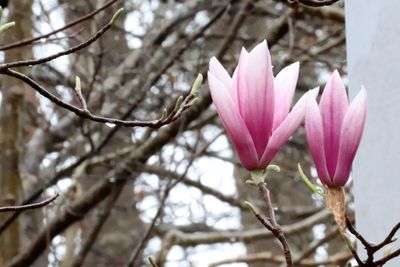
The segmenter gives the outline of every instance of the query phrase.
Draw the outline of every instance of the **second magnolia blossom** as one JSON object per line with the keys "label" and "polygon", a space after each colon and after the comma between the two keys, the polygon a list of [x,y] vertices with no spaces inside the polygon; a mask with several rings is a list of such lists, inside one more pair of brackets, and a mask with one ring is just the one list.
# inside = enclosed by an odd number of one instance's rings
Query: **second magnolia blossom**
{"label": "second magnolia blossom", "polygon": [[249,170],[262,169],[266,168],[279,149],[295,131],[303,121],[306,108],[306,98],[316,98],[318,90],[314,89],[303,96],[289,113],[299,73],[299,64],[295,63],[285,68],[275,77],[273,75],[270,54],[265,40],[248,53],[243,47],[238,65],[232,77],[228,73],[215,57],[210,60],[208,76],[208,80],[212,98],[224,126],[230,138],[234,145],[243,166]]}
{"label": "second magnolia blossom", "polygon": [[329,187],[339,187],[344,186],[349,178],[352,164],[361,139],[365,123],[367,106],[367,96],[365,88],[363,86],[360,91],[349,106],[349,102],[343,82],[337,71],[334,71],[329,80],[322,94],[319,107],[315,99],[309,99],[307,107],[305,123],[308,144],[321,182]]}

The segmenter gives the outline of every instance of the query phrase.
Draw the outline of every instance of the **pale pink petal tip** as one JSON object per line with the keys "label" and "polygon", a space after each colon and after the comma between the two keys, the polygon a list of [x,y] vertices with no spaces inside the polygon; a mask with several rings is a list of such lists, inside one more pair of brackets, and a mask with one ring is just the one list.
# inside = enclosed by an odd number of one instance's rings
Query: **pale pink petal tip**
{"label": "pale pink petal tip", "polygon": [[299,62],[296,62],[282,69],[274,79],[274,91],[275,103],[278,103],[275,106],[274,113],[273,130],[277,129],[282,122],[288,114],[291,106],[295,90],[297,83],[299,72]]}
{"label": "pale pink petal tip", "polygon": [[232,87],[231,86],[232,80],[229,74],[216,57],[212,57],[210,60],[209,65],[209,71],[220,81],[228,88]]}
{"label": "pale pink petal tip", "polygon": [[310,96],[314,98],[314,99],[318,96],[320,89],[319,85],[318,87],[313,88],[315,89],[308,90],[310,91],[306,93],[310,93]]}

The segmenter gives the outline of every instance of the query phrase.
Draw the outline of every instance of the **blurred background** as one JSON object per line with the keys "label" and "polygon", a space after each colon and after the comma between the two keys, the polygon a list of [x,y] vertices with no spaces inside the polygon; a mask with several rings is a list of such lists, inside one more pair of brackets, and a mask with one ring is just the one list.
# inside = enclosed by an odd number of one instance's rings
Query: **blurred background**
{"label": "blurred background", "polygon": [[[0,266],[72,267],[77,266],[117,267],[122,266],[150,266],[149,257],[159,266],[228,266],[242,267],[281,266],[284,260],[280,247],[273,237],[242,204],[245,199],[265,210],[262,200],[256,188],[244,184],[250,174],[241,167],[211,102],[207,83],[202,84],[200,100],[172,124],[156,129],[138,127],[126,128],[83,119],[57,106],[20,81],[2,75],[0,79],[1,95],[0,120],[0,206],[20,204],[24,201],[37,202],[58,193],[59,198],[49,206],[20,214],[0,213]],[[88,48],[41,65],[17,69],[63,100],[76,106],[80,105],[74,93],[75,75],[82,79],[82,92],[92,113],[115,118],[148,120],[159,119],[164,108],[171,110],[178,96],[188,94],[197,73],[206,74],[210,57],[216,56],[231,74],[235,68],[242,45],[249,50],[264,39],[268,41],[275,73],[292,62],[300,61],[300,73],[296,99],[309,89],[324,85],[330,72],[336,69],[346,78],[344,15],[343,7],[340,3],[325,8],[291,7],[285,1],[269,0],[141,0],[91,0],[83,1],[53,0],[0,1],[5,8],[2,23],[15,20],[16,26],[3,35],[0,41],[0,58],[5,62],[44,57],[62,51],[87,40],[109,21],[116,10],[123,6],[125,13],[112,28]],[[351,257],[321,199],[302,182],[297,172],[297,163],[301,163],[309,178],[315,175],[301,127],[273,160],[283,170],[267,179],[279,221],[288,237],[296,266],[343,266]],[[44,35],[72,22],[78,22],[56,33],[25,44],[14,42]]]}

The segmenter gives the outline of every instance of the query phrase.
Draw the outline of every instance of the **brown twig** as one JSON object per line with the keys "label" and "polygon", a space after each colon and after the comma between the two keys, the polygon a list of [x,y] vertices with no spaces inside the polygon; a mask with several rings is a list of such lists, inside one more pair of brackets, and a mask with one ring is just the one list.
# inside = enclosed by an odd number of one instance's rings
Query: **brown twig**
{"label": "brown twig", "polygon": [[12,212],[19,211],[23,211],[27,210],[36,209],[47,205],[55,200],[59,195],[57,192],[55,195],[41,202],[36,203],[32,204],[23,205],[17,206],[10,206],[0,207],[0,213],[3,212],[9,212],[14,211]]}
{"label": "brown twig", "polygon": [[312,7],[319,7],[331,5],[339,1],[340,0],[287,0],[288,4],[292,6],[296,6],[299,4]]}
{"label": "brown twig", "polygon": [[0,64],[0,70],[5,70],[11,68],[25,66],[31,66],[43,64],[63,56],[71,54],[80,50],[90,45],[100,38],[104,33],[112,27],[115,22],[111,19],[110,21],[86,41],[81,43],[66,50],[49,56],[38,59],[26,60]]}
{"label": "brown twig", "polygon": [[374,262],[375,265],[372,265],[378,267],[382,266],[387,262],[394,258],[399,256],[400,254],[400,249],[398,249],[388,255]]}
{"label": "brown twig", "polygon": [[158,266],[150,256],[148,259],[152,267],[158,267]]}
{"label": "brown twig", "polygon": [[399,223],[395,225],[387,236],[381,243],[374,245],[374,249],[378,250],[391,243],[395,241],[394,240],[393,238],[396,233],[400,228],[400,223]]}
{"label": "brown twig", "polygon": [[364,246],[366,248],[368,257],[365,263],[362,261],[355,248],[353,247],[349,247],[350,250],[353,255],[359,266],[367,266],[364,264],[369,263],[367,264],[372,264],[374,255],[372,254],[376,253],[371,251],[373,250],[367,249],[371,247],[371,245],[356,229],[352,223],[348,215],[346,213],[346,225],[348,229]]}
{"label": "brown twig", "polygon": [[0,74],[2,74],[16,78],[26,83],[40,94],[48,99],[57,105],[69,111],[70,111],[83,118],[102,123],[108,123],[112,125],[117,125],[127,127],[144,127],[159,128],[174,121],[178,119],[183,112],[190,107],[190,102],[194,99],[193,95],[189,94],[185,97],[180,108],[171,112],[166,118],[147,121],[137,120],[124,120],[94,115],[88,110],[84,108],[79,108],[75,106],[64,101],[48,91],[35,81],[29,77],[19,72],[9,69],[1,69],[0,65]]}
{"label": "brown twig", "polygon": [[142,251],[147,243],[148,239],[149,240],[157,221],[161,215],[164,209],[164,206],[171,190],[180,180],[184,178],[184,174],[180,179],[171,184],[167,185],[167,187],[165,190],[158,209],[156,214],[153,218],[151,223],[149,227],[142,238],[142,239],[137,245],[132,252],[129,258],[129,260],[126,266],[129,267],[133,267],[139,256]]}
{"label": "brown twig", "polygon": [[[185,110],[191,106],[191,102],[194,98],[193,94],[189,94],[182,100],[180,105],[167,116],[155,120],[147,121],[136,120],[130,121],[94,115],[87,109],[86,102],[82,97],[78,97],[82,105],[82,109],[77,107],[64,101],[51,93],[35,81],[27,76],[19,72],[9,69],[14,67],[29,66],[41,64],[51,61],[59,57],[73,53],[87,47],[98,39],[116,22],[114,20],[115,14],[109,23],[108,23],[93,36],[85,42],[59,53],[54,54],[50,56],[35,60],[29,60],[0,64],[0,74],[7,75],[18,79],[24,82],[30,86],[40,94],[59,106],[68,110],[83,118],[89,119],[96,122],[105,123],[127,127],[148,127],[157,128],[170,123],[178,119],[184,110]],[[222,14],[225,9],[221,9],[220,14]],[[213,23],[212,19],[207,25]]]}
{"label": "brown twig", "polygon": [[[84,195],[73,202],[60,212],[59,216],[56,217],[49,221],[45,228],[40,230],[37,235],[27,247],[25,251],[14,257],[11,262],[6,266],[11,267],[20,267],[31,266],[36,259],[40,256],[43,251],[48,245],[48,240],[50,240],[58,233],[62,232],[70,225],[82,219],[85,214],[91,209],[93,208],[92,201],[101,202],[119,187],[121,187],[125,184],[125,180],[118,179],[114,180],[108,179],[102,179],[100,183],[107,186],[102,186],[99,184],[92,186]],[[61,217],[63,222],[58,222]]]}
{"label": "brown twig", "polygon": [[400,229],[400,223],[396,224],[384,240],[378,244],[374,244],[366,240],[358,231],[354,226],[348,216],[346,216],[346,225],[348,229],[364,246],[367,253],[367,259],[364,261],[360,260],[359,256],[355,250],[352,252],[356,260],[360,267],[379,267],[383,265],[387,262],[396,257],[400,255],[400,248],[391,253],[377,260],[374,259],[376,252],[385,246],[394,242],[393,236],[394,236],[396,232]]}
{"label": "brown twig", "polygon": [[40,40],[46,38],[59,32],[63,31],[91,18],[100,12],[117,2],[119,0],[111,0],[106,3],[98,9],[91,12],[86,15],[71,22],[62,27],[55,30],[46,34],[31,38],[23,40],[18,41],[10,44],[4,45],[0,47],[0,51],[3,51],[23,46]]}
{"label": "brown twig", "polygon": [[363,245],[367,247],[371,246],[371,245],[357,230],[352,223],[348,215],[346,213],[346,225],[349,231],[359,240],[360,240]]}
{"label": "brown twig", "polygon": [[[237,263],[246,263],[250,265],[258,263],[263,264],[269,263],[275,266],[281,266],[285,261],[284,257],[280,256],[281,255],[276,255],[270,252],[263,252],[259,253],[256,253],[223,260],[211,263],[208,267],[215,267],[219,266],[232,264]],[[323,260],[317,260],[310,258],[304,259],[295,266],[307,267],[330,266],[337,266],[351,259],[351,254],[349,253],[340,252],[333,255]]]}
{"label": "brown twig", "polygon": [[269,189],[267,187],[266,183],[263,182],[258,184],[258,188],[261,193],[262,193],[264,201],[268,211],[268,215],[269,215],[268,221],[270,225],[270,228],[268,228],[275,236],[280,242],[285,256],[286,262],[288,267],[292,266],[292,261],[290,249],[288,243],[280,226],[279,225],[276,220],[274,208],[272,204],[272,202]]}
{"label": "brown twig", "polygon": [[[345,242],[349,242],[350,241],[350,243],[348,243],[348,248],[353,256],[353,257],[359,265],[360,266],[364,266],[364,264],[357,252],[356,248],[353,245],[350,240],[347,241],[345,240]],[[345,239],[346,237],[347,236],[341,236]]]}
{"label": "brown twig", "polygon": [[182,177],[175,182],[171,184],[167,185],[167,187],[164,192],[163,196],[160,202],[160,205],[155,216],[154,216],[150,225],[146,232],[142,238],[142,239],[137,245],[132,252],[126,267],[133,267],[139,256],[142,251],[150,238],[151,235],[155,227],[157,221],[163,212],[165,204],[170,192],[175,185],[182,179],[184,178],[184,176],[180,176]]}

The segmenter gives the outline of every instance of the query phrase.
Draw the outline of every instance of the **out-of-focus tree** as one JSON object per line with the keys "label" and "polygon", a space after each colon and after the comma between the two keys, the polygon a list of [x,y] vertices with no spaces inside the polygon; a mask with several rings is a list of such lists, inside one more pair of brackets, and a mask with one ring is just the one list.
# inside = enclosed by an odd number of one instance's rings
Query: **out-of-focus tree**
{"label": "out-of-focus tree", "polygon": [[[250,49],[262,40],[267,39],[272,55],[275,74],[288,63],[300,61],[301,69],[296,99],[309,89],[325,83],[327,74],[336,68],[345,75],[344,18],[342,6],[338,4],[321,8],[311,8],[300,4],[295,8],[282,1],[229,0],[223,1],[197,0],[173,1],[150,0],[108,1],[9,1],[9,20],[15,20],[17,26],[5,33],[0,49],[5,53],[4,62],[37,59],[80,45],[99,32],[119,8],[124,7],[125,14],[91,45],[62,57],[20,70],[64,102],[50,101],[19,80],[2,74],[1,136],[10,135],[13,157],[1,146],[1,181],[11,180],[14,190],[1,195],[12,197],[14,205],[23,200],[30,203],[58,192],[61,196],[48,207],[32,212],[42,219],[36,229],[19,230],[17,215],[1,214],[0,238],[11,236],[15,244],[2,247],[4,266],[43,266],[43,261],[50,266],[147,266],[149,256],[160,266],[203,266],[224,261],[244,262],[251,266],[277,266],[285,261],[274,239],[242,204],[243,199],[251,201],[263,210],[263,202],[256,189],[245,184],[248,173],[241,168],[214,110],[206,82],[201,88],[199,99],[163,127],[157,120],[165,113],[172,114],[180,95],[187,97],[198,72],[206,75],[209,59],[215,55],[232,74],[242,46]],[[328,212],[324,211],[322,201],[305,186],[297,174],[297,162],[301,162],[308,175],[312,171],[310,158],[306,148],[303,128],[281,150],[274,160],[283,170],[268,180],[279,221],[290,242],[295,266],[336,266],[350,260],[352,256],[338,236],[336,227]],[[133,127],[120,126],[119,121],[103,123],[92,115],[131,121],[156,120],[152,127],[144,127],[139,123]],[[7,95],[16,93],[21,102],[15,110],[7,108],[14,102]],[[27,39],[32,30],[39,39],[20,44],[11,44],[17,40]],[[75,76],[80,77],[83,102],[75,90]],[[34,104],[34,113],[21,109],[28,100]],[[65,102],[79,108],[74,112],[68,111]],[[28,234],[31,238],[23,244],[16,242]],[[34,115],[27,124],[21,120],[29,114]],[[60,29],[64,25],[70,25],[48,36],[41,35]],[[33,10],[33,23],[28,23],[30,16],[28,10]],[[22,191],[21,177],[27,181]],[[21,17],[12,17],[15,11]]]}
{"label": "out-of-focus tree", "polygon": [[[30,179],[22,174],[20,164],[24,162],[23,147],[24,142],[31,137],[33,131],[36,123],[36,113],[37,104],[35,94],[28,86],[21,81],[10,79],[4,79],[1,83],[1,92],[0,129],[0,145],[1,149],[0,154],[0,206],[16,205],[23,200],[23,183],[22,179]],[[25,1],[13,1],[9,6],[9,20],[14,20],[19,22],[13,29],[13,34],[8,34],[1,40],[5,43],[9,43],[28,38],[32,35],[32,5],[31,1],[23,0]],[[11,261],[11,259],[20,253],[23,242],[23,233],[20,219],[14,221],[0,237],[0,246],[5,249],[0,250],[0,265],[4,266]],[[17,61],[26,59],[32,57],[32,50],[30,46],[15,50],[7,51],[4,56],[4,61]],[[0,214],[0,224],[6,220],[8,214]],[[22,67],[17,70],[25,73],[28,71],[26,67]],[[1,5],[6,6],[8,1],[2,1]]]}

